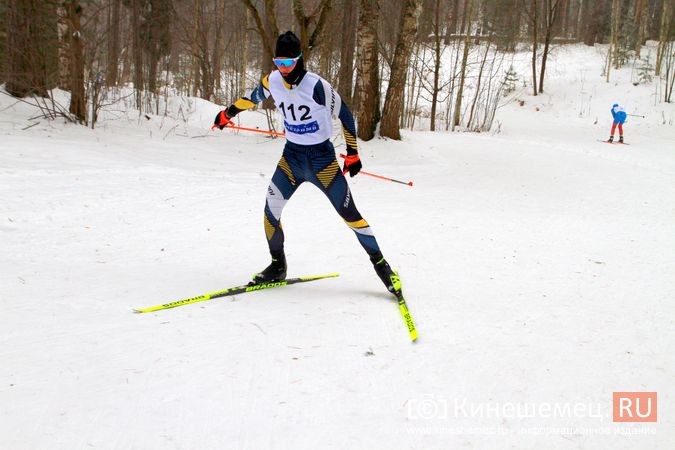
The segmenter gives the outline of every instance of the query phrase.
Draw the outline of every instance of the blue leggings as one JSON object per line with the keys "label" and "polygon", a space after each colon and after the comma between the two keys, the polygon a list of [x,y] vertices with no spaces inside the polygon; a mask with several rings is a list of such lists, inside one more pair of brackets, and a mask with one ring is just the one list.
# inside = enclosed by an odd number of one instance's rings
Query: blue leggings
{"label": "blue leggings", "polygon": [[328,140],[320,144],[308,146],[287,142],[268,188],[264,216],[264,227],[270,251],[274,254],[284,250],[284,234],[280,220],[283,209],[287,202],[302,183],[307,181],[319,188],[328,198],[337,212],[351,229],[355,232],[357,238],[367,253],[372,256],[380,251],[379,247],[370,226],[363,218],[357,209],[349,187],[336,159],[333,144]]}

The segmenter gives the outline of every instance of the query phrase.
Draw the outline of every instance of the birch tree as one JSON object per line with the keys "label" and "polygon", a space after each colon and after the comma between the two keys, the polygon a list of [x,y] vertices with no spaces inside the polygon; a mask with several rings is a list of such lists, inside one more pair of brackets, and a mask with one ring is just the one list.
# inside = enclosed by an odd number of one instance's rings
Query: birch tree
{"label": "birch tree", "polygon": [[358,137],[366,141],[371,140],[374,136],[376,126],[380,116],[380,102],[378,42],[376,28],[379,16],[379,8],[377,0],[359,0],[359,8],[357,34],[357,85],[355,94],[357,109]]}
{"label": "birch tree", "polygon": [[403,112],[403,97],[405,89],[405,82],[410,60],[411,49],[417,32],[418,20],[421,10],[422,0],[406,0],[400,22],[399,33],[390,74],[390,78],[384,105],[380,130],[380,135],[394,139],[400,140],[400,123]]}

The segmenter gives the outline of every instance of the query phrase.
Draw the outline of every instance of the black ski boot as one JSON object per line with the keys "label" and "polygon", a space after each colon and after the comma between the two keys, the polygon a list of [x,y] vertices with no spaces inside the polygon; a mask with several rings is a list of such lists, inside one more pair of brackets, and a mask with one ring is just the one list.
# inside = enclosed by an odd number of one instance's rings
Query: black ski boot
{"label": "black ski boot", "polygon": [[394,295],[399,296],[402,290],[402,285],[398,275],[390,266],[384,258],[381,252],[378,252],[370,257],[372,263],[377,274],[384,284],[387,289]]}
{"label": "black ski boot", "polygon": [[618,142],[620,143],[624,143],[624,138],[625,137],[621,136],[620,135],[619,140]]}
{"label": "black ski boot", "polygon": [[284,280],[287,274],[287,266],[284,251],[277,253],[272,253],[272,263],[261,272],[254,275],[253,278],[253,283],[258,284]]}
{"label": "black ski boot", "polygon": [[613,143],[614,137],[612,134],[607,141],[607,142],[612,143]]}

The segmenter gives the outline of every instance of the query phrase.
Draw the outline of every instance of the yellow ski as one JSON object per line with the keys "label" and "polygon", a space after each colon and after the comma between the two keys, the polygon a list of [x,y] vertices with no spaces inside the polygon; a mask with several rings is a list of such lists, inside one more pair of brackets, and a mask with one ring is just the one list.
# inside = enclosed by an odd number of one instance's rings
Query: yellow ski
{"label": "yellow ski", "polygon": [[150,307],[133,309],[137,313],[144,313],[167,309],[209,300],[216,298],[227,296],[231,296],[243,293],[284,286],[293,284],[340,276],[339,273],[331,273],[329,274],[291,278],[279,281],[259,284],[250,284],[238,286],[197,296]]}
{"label": "yellow ski", "polygon": [[411,341],[416,342],[418,335],[415,324],[402,294],[400,292],[397,296],[399,308],[400,312],[405,323],[408,329]]}

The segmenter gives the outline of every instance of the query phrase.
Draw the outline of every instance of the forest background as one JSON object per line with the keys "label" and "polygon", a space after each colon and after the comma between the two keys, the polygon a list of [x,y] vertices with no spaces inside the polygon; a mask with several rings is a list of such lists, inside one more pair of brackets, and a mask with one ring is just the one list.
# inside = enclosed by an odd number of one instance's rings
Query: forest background
{"label": "forest background", "polygon": [[[580,42],[589,45],[606,44],[604,76],[609,83],[612,71],[631,63],[635,73],[633,84],[658,80],[658,101],[670,102],[675,81],[675,27],[673,2],[666,0],[191,0],[1,0],[0,5],[0,80],[9,96],[36,98],[46,118],[60,117],[94,127],[101,109],[122,102],[144,114],[167,114],[167,99],[173,96],[192,96],[225,105],[252,89],[263,74],[273,70],[272,55],[277,34],[290,28],[301,38],[307,66],[335,85],[358,119],[358,137],[367,141],[378,135],[400,140],[400,129],[490,131],[494,126],[495,113],[501,98],[519,88],[526,88],[535,96],[545,91],[547,57],[556,46]],[[516,50],[531,51],[531,73],[517,73],[511,63]],[[69,105],[59,105],[49,92],[56,88],[71,92]],[[657,41],[655,54],[643,54],[643,45],[649,40]],[[265,106],[270,127],[274,127],[269,104]]]}

